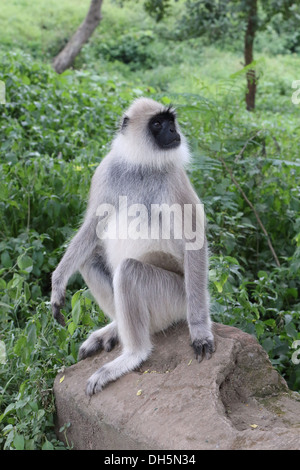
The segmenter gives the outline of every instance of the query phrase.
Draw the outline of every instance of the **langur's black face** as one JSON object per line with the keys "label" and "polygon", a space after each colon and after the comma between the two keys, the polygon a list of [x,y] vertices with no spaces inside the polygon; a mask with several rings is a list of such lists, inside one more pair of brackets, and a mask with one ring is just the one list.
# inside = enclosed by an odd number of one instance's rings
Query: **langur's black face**
{"label": "langur's black face", "polygon": [[151,134],[159,148],[164,150],[177,148],[180,144],[181,139],[179,134],[176,129],[175,122],[175,115],[171,112],[167,111],[158,114],[151,118],[148,125],[149,130]]}

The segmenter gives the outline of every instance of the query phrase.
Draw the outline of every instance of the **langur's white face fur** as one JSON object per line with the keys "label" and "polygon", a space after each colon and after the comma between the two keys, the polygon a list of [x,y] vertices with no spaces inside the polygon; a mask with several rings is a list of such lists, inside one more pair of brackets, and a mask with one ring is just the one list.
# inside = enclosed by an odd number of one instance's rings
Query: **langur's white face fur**
{"label": "langur's white face fur", "polygon": [[[117,135],[112,144],[112,151],[114,155],[122,155],[123,159],[131,163],[156,168],[160,168],[170,165],[185,166],[189,163],[190,157],[188,146],[185,138],[181,132],[177,122],[175,110],[171,107],[164,106],[149,98],[139,98],[130,106],[122,118],[120,131]],[[147,132],[148,124],[152,117],[159,114],[163,115],[170,112],[170,116],[174,116],[175,127],[181,138],[180,146],[171,150],[159,148],[152,139],[150,132]]]}
{"label": "langur's white face fur", "polygon": [[[178,125],[174,109],[160,104],[148,98],[138,98],[123,115],[120,129],[112,143],[111,150],[98,166],[92,179],[88,206],[83,224],[72,240],[62,259],[53,274],[51,303],[54,317],[63,325],[64,319],[60,311],[63,306],[68,279],[78,270],[100,307],[111,320],[108,325],[92,333],[79,349],[79,359],[83,359],[102,350],[110,351],[118,341],[123,347],[121,355],[95,372],[88,381],[86,391],[89,396],[100,391],[106,384],[137,368],[152,353],[151,334],[185,318],[189,328],[192,346],[197,359],[210,358],[214,350],[214,344],[209,311],[208,274],[208,251],[203,222],[199,229],[195,223],[194,215],[199,213],[200,201],[189,180],[184,169],[190,158],[187,142]],[[131,214],[118,205],[120,200],[128,202],[131,208],[142,205],[145,210],[140,222],[145,224],[150,237],[128,237]],[[190,209],[187,217],[182,224],[181,213],[173,217],[176,222],[167,241],[162,234],[164,212],[171,214],[170,208],[183,209],[187,205]],[[121,226],[116,237],[102,237],[106,224],[110,235],[114,220],[109,214],[99,229],[99,217],[103,208],[112,207]],[[187,221],[192,229],[180,239],[175,234]],[[190,242],[201,230],[201,243],[196,249],[190,250]],[[156,219],[156,238],[148,230],[148,223],[153,224],[154,214],[159,215]],[[156,212],[147,211],[155,206]]]}

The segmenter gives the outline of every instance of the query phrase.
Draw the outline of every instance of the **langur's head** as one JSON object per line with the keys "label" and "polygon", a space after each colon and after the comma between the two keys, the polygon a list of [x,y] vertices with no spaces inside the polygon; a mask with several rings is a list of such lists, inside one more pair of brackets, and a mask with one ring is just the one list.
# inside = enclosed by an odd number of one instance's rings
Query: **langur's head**
{"label": "langur's head", "polygon": [[175,110],[171,107],[166,107],[148,98],[140,98],[135,100],[123,116],[121,123],[120,130],[113,143],[113,152],[121,158],[123,158],[132,163],[153,167],[162,168],[169,164],[182,165],[187,163],[189,159],[189,153],[186,141],[180,130],[177,122]]}

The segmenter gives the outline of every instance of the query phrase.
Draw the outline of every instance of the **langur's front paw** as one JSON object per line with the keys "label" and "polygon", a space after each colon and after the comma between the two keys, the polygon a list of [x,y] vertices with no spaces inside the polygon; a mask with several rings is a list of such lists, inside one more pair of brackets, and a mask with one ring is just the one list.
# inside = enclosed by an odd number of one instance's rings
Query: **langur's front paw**
{"label": "langur's front paw", "polygon": [[62,287],[58,285],[57,281],[54,281],[54,274],[53,276],[52,283],[51,304],[53,315],[53,317],[63,326],[65,326],[65,319],[62,313],[61,314],[61,309],[63,306],[65,302],[65,291],[60,288]]}
{"label": "langur's front paw", "polygon": [[210,359],[215,350],[214,340],[212,335],[209,335],[209,337],[205,337],[197,339],[196,339],[192,342],[192,346],[194,350],[196,358],[200,363],[204,358],[208,360],[209,359]]}
{"label": "langur's front paw", "polygon": [[51,302],[51,304],[53,315],[53,316],[57,322],[63,326],[65,326],[65,319],[63,315],[60,310],[63,304],[59,304],[55,302]]}
{"label": "langur's front paw", "polygon": [[106,384],[111,380],[109,376],[109,371],[105,368],[107,367],[103,366],[92,375],[88,380],[86,388],[86,395],[91,396],[101,391]]}

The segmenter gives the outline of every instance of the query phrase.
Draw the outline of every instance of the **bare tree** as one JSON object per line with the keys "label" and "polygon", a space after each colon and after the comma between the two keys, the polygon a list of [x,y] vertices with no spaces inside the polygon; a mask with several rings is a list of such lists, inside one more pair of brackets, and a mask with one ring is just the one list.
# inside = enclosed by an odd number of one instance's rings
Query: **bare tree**
{"label": "bare tree", "polygon": [[[250,65],[253,61],[253,47],[255,36],[257,29],[257,0],[250,0],[247,5],[246,11],[248,12],[247,19],[247,25],[245,35],[244,51],[245,65],[246,66]],[[247,79],[248,90],[246,94],[246,106],[248,111],[252,111],[255,107],[256,85],[256,78],[255,69],[251,69],[247,71],[246,77]]]}
{"label": "bare tree", "polygon": [[72,65],[75,58],[78,54],[84,45],[89,39],[100,22],[102,18],[101,13],[101,9],[103,0],[91,0],[91,2],[88,13],[86,17],[79,27],[75,33],[61,52],[54,58],[53,62],[53,66],[54,70],[58,73],[62,73]]}

